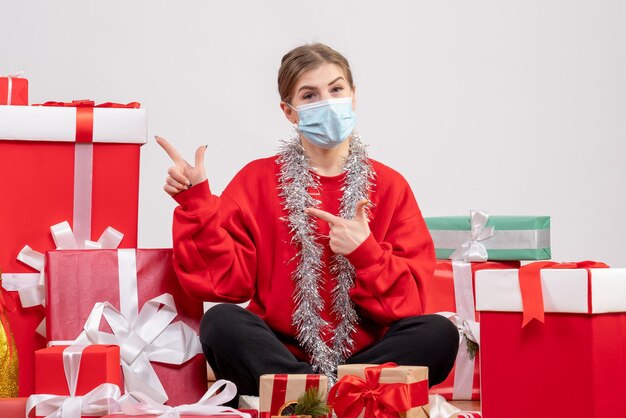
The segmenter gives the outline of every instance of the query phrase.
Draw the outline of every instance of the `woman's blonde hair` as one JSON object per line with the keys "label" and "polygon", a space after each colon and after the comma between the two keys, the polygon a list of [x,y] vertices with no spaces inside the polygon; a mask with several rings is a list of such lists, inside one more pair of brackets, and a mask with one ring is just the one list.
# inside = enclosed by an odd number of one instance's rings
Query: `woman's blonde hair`
{"label": "woman's blonde hair", "polygon": [[300,46],[293,49],[283,56],[278,74],[278,90],[282,101],[289,103],[292,99],[291,95],[300,76],[306,72],[317,68],[324,63],[330,63],[338,65],[344,72],[350,88],[354,88],[352,75],[348,61],[344,56],[326,45],[319,43],[314,43]]}

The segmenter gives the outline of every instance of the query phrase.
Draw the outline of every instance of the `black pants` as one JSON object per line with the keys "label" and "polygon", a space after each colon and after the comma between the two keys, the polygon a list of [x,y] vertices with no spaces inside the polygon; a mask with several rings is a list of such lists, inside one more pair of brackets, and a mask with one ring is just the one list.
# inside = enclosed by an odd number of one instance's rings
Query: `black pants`
{"label": "black pants", "polygon": [[[217,377],[229,380],[236,384],[240,395],[259,395],[259,377],[264,374],[284,373],[289,374],[309,374],[314,373],[310,365],[306,362],[298,360],[284,345],[260,317],[236,305],[228,304],[221,304],[213,307],[206,312],[201,323],[200,338],[205,356]],[[452,369],[459,345],[459,336],[457,328],[447,319],[438,315],[424,315],[404,319],[393,324],[379,341],[347,359],[346,363],[380,364],[387,362],[394,362],[401,365],[412,365],[427,366],[429,370],[429,382],[431,386],[443,381]]]}

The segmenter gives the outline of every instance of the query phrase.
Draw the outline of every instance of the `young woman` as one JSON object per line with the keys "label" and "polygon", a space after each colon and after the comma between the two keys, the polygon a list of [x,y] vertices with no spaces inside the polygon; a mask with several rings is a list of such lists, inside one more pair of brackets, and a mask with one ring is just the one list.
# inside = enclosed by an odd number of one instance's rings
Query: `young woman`
{"label": "young woman", "polygon": [[343,56],[322,43],[297,47],[283,57],[278,76],[281,109],[288,121],[297,127],[295,137],[283,143],[278,155],[250,162],[234,178],[219,197],[211,193],[203,165],[205,145],[197,149],[194,167],[187,163],[166,139],[156,139],[174,161],[164,188],[180,205],[174,210],[174,265],[182,285],[192,295],[205,301],[238,303],[251,300],[247,310],[231,303],[213,306],[203,318],[200,334],[204,352],[217,377],[235,381],[242,395],[258,395],[259,376],[266,373],[322,373],[332,377],[339,363],[381,363],[391,361],[401,364],[428,366],[431,386],[444,380],[452,368],[459,343],[458,331],[449,320],[437,315],[423,315],[425,289],[431,279],[435,263],[433,244],[411,189],[401,174],[368,157],[364,143],[354,129],[355,89],[349,64]]}

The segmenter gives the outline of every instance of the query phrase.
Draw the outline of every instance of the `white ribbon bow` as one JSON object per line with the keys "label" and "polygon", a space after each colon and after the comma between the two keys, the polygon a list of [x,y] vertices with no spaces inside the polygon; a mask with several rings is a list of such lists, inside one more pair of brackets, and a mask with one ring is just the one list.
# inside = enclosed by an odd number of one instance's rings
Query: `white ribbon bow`
{"label": "white ribbon bow", "polygon": [[24,71],[22,70],[19,71],[15,73],[6,75],[0,74],[0,77],[7,78],[22,78]]}
{"label": "white ribbon bow", "polygon": [[494,236],[495,232],[494,227],[485,227],[489,219],[489,215],[487,212],[470,210],[471,238],[462,244],[460,248],[456,249],[450,257],[453,260],[459,260],[469,262],[480,262],[488,260],[488,253],[486,247],[479,241],[483,241]]}
{"label": "white ribbon bow", "polygon": [[208,416],[209,415],[230,415],[234,414],[244,418],[250,418],[250,414],[245,413],[222,405],[235,397],[236,393],[236,387],[232,382],[224,380],[217,380],[197,403],[173,407],[160,404],[141,392],[131,392],[123,396],[119,401],[119,406],[122,413],[130,415],[159,414],[157,418],[180,418],[183,414]]}
{"label": "white ribbon bow", "polygon": [[118,386],[110,383],[103,383],[83,396],[76,396],[76,390],[80,368],[80,364],[85,346],[75,345],[66,348],[63,352],[63,360],[65,375],[68,387],[69,396],[65,396],[46,394],[31,395],[27,400],[26,417],[34,407],[38,415],[44,414],[47,418],[80,418],[82,414],[91,415],[102,415],[117,411],[117,403],[121,395]]}
{"label": "white ribbon bow", "polygon": [[[157,402],[164,403],[169,399],[151,363],[153,361],[180,365],[203,351],[194,330],[181,321],[172,322],[177,313],[173,297],[169,294],[165,293],[145,303],[136,318],[128,318],[107,302],[96,303],[84,326],[84,331],[76,340],[76,344],[110,344],[119,345],[125,384],[128,391],[137,391],[145,393]],[[99,331],[100,324],[103,317],[109,325],[113,333]]]}
{"label": "white ribbon bow", "polygon": [[[26,245],[17,256],[18,260],[39,272],[40,273],[2,273],[2,286],[8,291],[17,291],[23,308],[41,305],[45,306],[45,255]],[[118,247],[124,237],[122,233],[109,226],[102,234],[97,242],[86,240],[82,242],[77,242],[69,222],[65,221],[50,227],[51,233],[57,249],[114,249]],[[45,337],[45,317],[37,328],[37,333]]]}
{"label": "white ribbon bow", "polygon": [[480,325],[478,322],[471,320],[463,319],[455,313],[449,312],[441,312],[440,315],[444,316],[453,322],[457,328],[461,339],[460,343],[462,343],[464,339],[469,340],[477,344],[480,344]]}

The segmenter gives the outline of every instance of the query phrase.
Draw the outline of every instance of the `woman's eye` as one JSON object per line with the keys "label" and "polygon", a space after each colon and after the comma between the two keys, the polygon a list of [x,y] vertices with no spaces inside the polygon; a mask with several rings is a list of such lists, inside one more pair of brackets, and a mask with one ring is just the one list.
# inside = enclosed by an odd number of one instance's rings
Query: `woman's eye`
{"label": "woman's eye", "polygon": [[334,88],[333,86],[332,92],[335,93],[340,92],[344,90],[344,87],[342,86],[335,86]]}
{"label": "woman's eye", "polygon": [[308,93],[303,96],[303,99],[308,100],[312,99],[314,97],[314,93]]}

